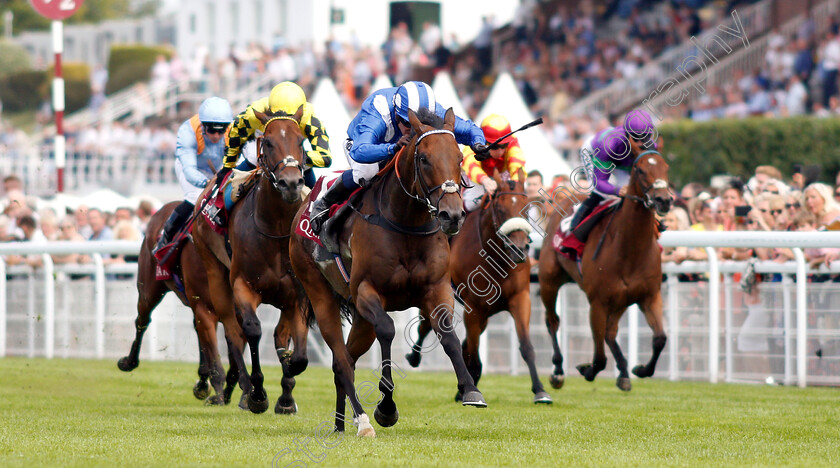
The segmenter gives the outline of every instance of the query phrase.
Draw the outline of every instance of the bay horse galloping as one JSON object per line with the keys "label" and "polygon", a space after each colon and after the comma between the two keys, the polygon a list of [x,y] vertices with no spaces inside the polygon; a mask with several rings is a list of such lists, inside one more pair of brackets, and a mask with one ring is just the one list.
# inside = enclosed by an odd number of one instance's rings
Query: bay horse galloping
{"label": "bay horse galloping", "polygon": [[[349,284],[343,281],[335,261],[323,261],[323,273],[313,256],[318,245],[295,232],[291,242],[292,265],[310,300],[322,335],[332,351],[336,393],[336,431],[344,431],[345,398],[349,398],[359,436],[375,437],[375,432],[356,392],[354,381],[355,361],[378,339],[381,348],[382,372],[379,387],[381,394],[374,413],[375,418],[382,427],[394,426],[400,416],[393,398],[394,384],[392,376],[391,346],[395,333],[394,323],[385,311],[406,309],[417,306],[431,317],[431,323],[454,367],[465,405],[487,406],[465,365],[452,320],[454,301],[449,272],[449,245],[446,235],[456,234],[463,224],[465,215],[459,191],[461,153],[454,137],[455,113],[450,108],[443,119],[425,110],[418,115],[410,110],[411,140],[357,200],[350,200],[352,210],[343,225],[339,241],[343,261],[350,271]],[[346,345],[342,333],[340,307],[355,309],[355,315]],[[305,205],[299,212],[295,222],[299,224]]]}
{"label": "bay horse galloping", "polygon": [[[605,343],[610,348],[619,370],[617,385],[621,390],[629,391],[631,387],[626,360],[616,340],[619,321],[628,306],[638,304],[653,332],[653,353],[649,363],[635,367],[632,372],[639,377],[653,376],[656,364],[666,342],[663,326],[663,304],[660,290],[662,279],[660,253],[658,242],[658,224],[653,212],[662,215],[668,212],[673,198],[668,183],[668,165],[659,152],[645,149],[634,138],[628,138],[631,150],[629,157],[634,157],[629,183],[619,209],[592,228],[584,248],[580,273],[575,262],[558,253],[553,246],[553,236],[563,217],[555,211],[549,221],[539,261],[539,278],[541,298],[546,310],[546,321],[554,352],[552,361],[555,366],[550,382],[556,389],[563,385],[562,356],[557,339],[559,320],[556,309],[557,292],[564,283],[575,281],[585,293],[590,305],[590,322],[595,351],[592,363],[577,366],[578,371],[590,382],[606,367]],[[566,198],[563,210],[570,209],[572,202]],[[658,148],[662,149],[661,139]]]}
{"label": "bay horse galloping", "polygon": [[[302,111],[293,116],[254,113],[265,126],[265,132],[258,147],[258,166],[255,185],[230,211],[227,225],[232,256],[228,257],[222,236],[215,233],[209,223],[200,215],[194,230],[194,241],[206,269],[214,307],[226,328],[241,326],[249,346],[252,365],[250,377],[251,388],[247,397],[247,406],[253,413],[262,413],[268,408],[268,401],[259,356],[259,344],[262,332],[256,309],[260,303],[270,304],[282,311],[274,333],[275,347],[283,369],[282,392],[274,408],[277,414],[295,414],[297,406],[292,395],[296,376],[305,370],[308,364],[306,350],[308,329],[304,313],[306,301],[299,284],[294,278],[289,261],[289,235],[293,217],[301,203],[301,193],[304,186],[304,153],[302,146],[304,139],[298,124]],[[240,369],[247,372],[240,347],[235,354]],[[290,352],[291,339],[295,348]]]}
{"label": "bay horse galloping", "polygon": [[[467,367],[476,384],[481,377],[482,365],[478,352],[481,333],[486,329],[490,317],[503,310],[509,311],[514,320],[522,357],[527,363],[532,382],[532,391],[535,395],[534,403],[553,403],[550,395],[545,392],[536,368],[534,350],[529,338],[529,326],[531,313],[530,274],[527,253],[529,247],[531,226],[521,215],[527,208],[529,200],[522,181],[526,178],[524,172],[520,169],[519,180],[504,181],[494,169],[493,177],[499,187],[493,195],[485,194],[479,209],[469,214],[460,233],[451,241],[450,272],[453,284],[463,301],[465,309],[464,318],[466,337],[463,343],[463,354]],[[424,315],[418,326],[418,339],[406,357],[410,365],[416,367],[420,364],[423,342],[431,329],[428,316]],[[488,282],[488,287],[478,292],[470,285]],[[461,397],[460,392],[456,397],[457,402]],[[480,275],[483,279],[475,280]]]}
{"label": "bay horse galloping", "polygon": [[[232,353],[231,340],[241,348],[244,339],[236,328],[232,337],[225,331],[228,342],[230,369],[225,377],[218,350],[216,330],[219,321],[210,304],[210,293],[203,264],[192,242],[188,240],[183,245],[179,260],[184,292],[179,289],[174,281],[160,281],[156,279],[157,262],[152,252],[156,245],[162,227],[174,209],[181,202],[171,202],[164,206],[152,216],[148,224],[138,260],[137,288],[138,292],[137,313],[135,324],[136,335],[129,354],[118,361],[118,367],[125,372],[133,371],[139,364],[139,354],[144,334],[150,324],[152,312],[170,290],[174,292],[182,303],[192,309],[194,316],[194,326],[198,336],[200,362],[198,372],[199,378],[193,389],[194,396],[212,405],[228,404],[240,374]],[[210,396],[209,379],[216,395]]]}

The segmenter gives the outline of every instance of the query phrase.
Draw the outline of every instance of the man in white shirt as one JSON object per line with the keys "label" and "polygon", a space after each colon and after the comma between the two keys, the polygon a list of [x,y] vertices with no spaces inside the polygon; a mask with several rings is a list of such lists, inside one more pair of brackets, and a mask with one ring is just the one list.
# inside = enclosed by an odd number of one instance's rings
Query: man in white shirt
{"label": "man in white shirt", "polygon": [[840,67],[840,42],[830,30],[827,34],[825,46],[822,54],[823,84],[823,106],[828,108],[830,98],[838,93],[837,83],[838,75],[838,67]]}

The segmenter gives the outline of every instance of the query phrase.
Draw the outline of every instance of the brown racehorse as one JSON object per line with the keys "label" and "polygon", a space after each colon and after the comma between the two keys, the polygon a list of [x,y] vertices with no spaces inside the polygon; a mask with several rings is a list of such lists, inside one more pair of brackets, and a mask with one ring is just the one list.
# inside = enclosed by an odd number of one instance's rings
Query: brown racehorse
{"label": "brown racehorse", "polygon": [[[295,383],[294,377],[304,371],[308,364],[306,353],[308,327],[305,318],[306,301],[299,284],[294,279],[289,260],[289,235],[293,217],[301,203],[301,192],[304,187],[303,169],[304,155],[302,144],[304,137],[299,127],[302,109],[295,116],[271,115],[256,113],[257,118],[266,125],[259,150],[257,180],[254,187],[229,211],[228,230],[232,256],[228,258],[222,237],[215,233],[202,216],[197,220],[194,230],[194,241],[206,269],[213,305],[224,325],[241,326],[249,345],[252,367],[250,378],[252,387],[247,396],[247,406],[253,413],[262,413],[269,407],[259,357],[259,344],[262,332],[256,309],[261,302],[281,309],[281,317],[274,331],[275,347],[283,368],[282,393],[274,407],[277,414],[293,414],[298,410],[292,394]],[[240,347],[235,354],[240,370],[247,372]],[[293,352],[289,352],[291,339],[295,341]]]}
{"label": "brown racehorse", "polygon": [[[394,426],[399,416],[393,397],[391,346],[395,333],[394,323],[386,312],[418,306],[431,316],[432,325],[454,367],[465,405],[487,406],[465,365],[452,320],[454,301],[449,272],[449,247],[446,235],[457,234],[465,218],[459,191],[461,153],[454,137],[455,113],[450,108],[443,119],[427,111],[417,115],[410,111],[411,140],[394,159],[391,167],[378,177],[353,205],[354,210],[344,222],[340,242],[343,260],[350,270],[350,285],[336,278],[336,262],[324,263],[324,275],[312,255],[316,247],[314,242],[294,232],[291,243],[292,264],[311,301],[321,333],[332,352],[336,392],[336,430],[344,431],[345,398],[349,398],[359,436],[375,437],[375,432],[356,392],[354,381],[355,361],[378,339],[381,348],[382,372],[379,387],[383,397],[376,404],[375,419],[384,427]],[[349,306],[356,314],[345,347],[339,308]],[[295,218],[298,223],[305,205]]]}
{"label": "brown racehorse", "polygon": [[[200,356],[199,378],[194,387],[193,392],[197,399],[206,399],[206,404],[228,404],[240,374],[234,358],[229,355],[230,368],[225,379],[218,348],[216,331],[219,320],[209,303],[209,290],[203,264],[191,241],[186,241],[181,252],[180,263],[185,293],[180,292],[173,281],[157,281],[155,273],[157,261],[151,253],[155,246],[162,227],[173,210],[181,202],[171,202],[163,207],[152,216],[148,224],[138,260],[137,289],[138,289],[137,318],[135,324],[136,335],[129,354],[118,361],[118,368],[127,372],[134,370],[139,364],[139,354],[144,334],[151,320],[151,313],[169,291],[173,291],[182,303],[192,309],[194,316],[194,326],[198,335]],[[237,325],[233,338],[227,335],[229,353],[232,353],[231,340],[239,344],[240,350],[244,341]],[[209,396],[208,378],[215,392],[215,396]],[[248,381],[242,381],[243,385],[248,385]]]}
{"label": "brown racehorse", "polygon": [[[592,229],[584,249],[581,266],[582,278],[575,263],[555,251],[552,245],[552,236],[563,217],[555,211],[550,218],[539,261],[539,278],[541,295],[546,311],[546,322],[554,350],[553,362],[556,367],[550,381],[555,388],[560,388],[563,382],[562,357],[557,340],[559,320],[556,310],[556,301],[559,288],[567,282],[575,281],[586,294],[590,305],[590,322],[595,349],[592,363],[577,366],[578,371],[590,382],[606,367],[605,343],[609,346],[619,370],[617,385],[621,390],[629,391],[631,387],[626,361],[616,340],[619,321],[628,306],[638,303],[653,333],[653,353],[649,363],[635,367],[632,372],[639,377],[649,377],[653,375],[657,361],[667,341],[663,327],[663,305],[660,288],[662,279],[660,253],[657,241],[659,227],[653,212],[663,215],[669,211],[673,198],[668,185],[668,165],[659,152],[644,149],[643,144],[630,137],[631,154],[627,157],[634,157],[630,180],[620,207],[610,220],[609,216]],[[566,199],[564,210],[570,208],[571,201]],[[657,148],[662,149],[661,138]]]}
{"label": "brown racehorse", "polygon": [[[503,310],[509,311],[513,317],[520,346],[520,352],[528,367],[532,382],[535,403],[553,403],[550,395],[545,392],[536,368],[534,350],[529,338],[529,328],[531,308],[529,264],[526,260],[530,240],[528,236],[532,229],[526,220],[521,217],[529,201],[522,181],[526,178],[524,171],[520,170],[519,181],[504,181],[495,170],[493,176],[499,189],[492,195],[486,194],[481,203],[481,208],[469,214],[461,231],[451,242],[450,274],[465,307],[464,320],[466,331],[466,337],[463,343],[463,353],[466,364],[475,382],[479,381],[483,367],[478,352],[481,333],[485,330],[490,317]],[[421,359],[423,342],[431,329],[428,316],[424,316],[418,327],[418,339],[406,357],[410,365],[417,368]],[[473,279],[481,275],[490,276],[494,282]],[[470,285],[474,282],[483,284],[480,291],[476,291]],[[458,393],[456,402],[462,397]],[[485,281],[489,287],[484,289]]]}

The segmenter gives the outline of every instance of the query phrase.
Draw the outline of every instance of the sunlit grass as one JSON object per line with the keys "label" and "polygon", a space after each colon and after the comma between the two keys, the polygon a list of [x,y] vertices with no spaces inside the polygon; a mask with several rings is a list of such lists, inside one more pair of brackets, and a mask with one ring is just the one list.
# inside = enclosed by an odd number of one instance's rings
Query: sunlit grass
{"label": "sunlit grass", "polygon": [[[320,424],[331,424],[335,397],[331,370],[313,367],[299,377],[295,393],[300,410],[296,416],[277,416],[271,410],[279,392],[280,368],[265,368],[271,406],[266,414],[256,415],[230,407],[206,407],[192,396],[196,366],[188,364],[143,362],[133,373],[121,373],[112,361],[0,359],[0,466],[196,466],[268,466],[279,452],[289,451],[274,461],[281,467],[299,459],[311,466],[487,466],[768,465],[836,466],[840,465],[840,390],[829,388],[800,388],[635,380],[631,393],[621,393],[606,372],[594,384],[570,377],[562,390],[549,390],[556,402],[551,406],[534,406],[527,376],[487,375],[479,383],[489,405],[487,409],[466,408],[454,403],[455,374],[410,372],[402,379],[395,375],[401,420],[393,428],[376,427],[376,439],[357,439],[351,426],[343,438],[328,438],[334,447],[326,450],[316,439]],[[374,380],[372,372],[360,369],[356,380]],[[308,450],[317,463],[300,450],[305,443]]]}

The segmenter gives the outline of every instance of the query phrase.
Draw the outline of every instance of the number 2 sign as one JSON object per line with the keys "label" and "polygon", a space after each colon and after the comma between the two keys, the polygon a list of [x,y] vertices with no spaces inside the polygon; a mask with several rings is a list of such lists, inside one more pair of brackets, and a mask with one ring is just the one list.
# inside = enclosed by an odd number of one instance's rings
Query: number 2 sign
{"label": "number 2 sign", "polygon": [[85,0],[29,0],[35,10],[44,17],[54,20],[63,20],[73,15],[83,3]]}

